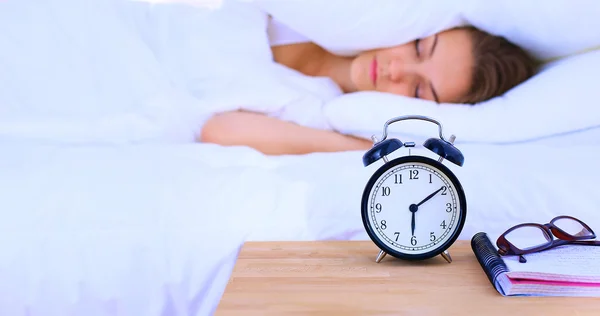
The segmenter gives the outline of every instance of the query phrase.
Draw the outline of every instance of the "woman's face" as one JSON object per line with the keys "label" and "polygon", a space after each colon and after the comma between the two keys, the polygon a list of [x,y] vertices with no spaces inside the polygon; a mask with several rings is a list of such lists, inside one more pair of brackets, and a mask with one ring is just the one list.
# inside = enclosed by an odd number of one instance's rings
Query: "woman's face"
{"label": "woman's face", "polygon": [[369,51],[362,53],[353,60],[351,68],[351,79],[358,91],[377,91],[435,101],[439,103],[456,103],[467,94],[471,85],[472,70],[474,59],[472,52],[472,41],[467,30],[457,29],[447,31],[419,40],[394,47]]}

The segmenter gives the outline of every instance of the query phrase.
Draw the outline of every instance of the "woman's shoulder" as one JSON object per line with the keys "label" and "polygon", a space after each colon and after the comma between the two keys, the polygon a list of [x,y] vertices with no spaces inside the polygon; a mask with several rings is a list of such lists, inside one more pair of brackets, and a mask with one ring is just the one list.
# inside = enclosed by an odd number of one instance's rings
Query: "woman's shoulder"
{"label": "woman's shoulder", "polygon": [[276,46],[292,44],[303,43],[307,43],[311,41],[304,36],[277,20],[270,16],[268,25],[267,30],[269,41],[271,46]]}

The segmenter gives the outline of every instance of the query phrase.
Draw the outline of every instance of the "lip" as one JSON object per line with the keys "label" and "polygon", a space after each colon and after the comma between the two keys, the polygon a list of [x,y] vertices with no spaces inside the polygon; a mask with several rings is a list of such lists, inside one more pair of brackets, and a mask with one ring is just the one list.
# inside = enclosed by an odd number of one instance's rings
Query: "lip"
{"label": "lip", "polygon": [[374,56],[372,63],[371,64],[370,75],[373,85],[376,85],[377,79],[377,73],[378,75],[377,66],[377,60]]}

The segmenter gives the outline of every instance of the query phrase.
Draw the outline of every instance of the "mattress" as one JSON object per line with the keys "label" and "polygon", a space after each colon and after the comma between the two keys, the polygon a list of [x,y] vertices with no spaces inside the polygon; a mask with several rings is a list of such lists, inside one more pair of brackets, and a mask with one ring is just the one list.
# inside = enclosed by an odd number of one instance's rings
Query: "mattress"
{"label": "mattress", "polygon": [[[243,242],[253,240],[368,240],[360,218],[360,199],[366,182],[381,162],[364,168],[361,159],[364,152],[318,153],[301,156],[268,157],[248,148],[204,144],[119,146],[81,146],[73,147],[20,145],[5,141],[0,159],[1,229],[3,233],[0,258],[0,310],[9,315],[210,315],[217,305]],[[468,218],[459,239],[470,239],[476,232],[485,231],[494,237],[512,225],[524,222],[546,222],[556,215],[570,215],[582,219],[593,228],[600,227],[600,195],[596,194],[595,181],[600,175],[595,163],[600,150],[594,146],[557,147],[528,144],[505,146],[461,145],[465,160],[463,168],[447,164],[463,184],[467,196]],[[425,149],[415,147],[410,154],[430,155]]]}

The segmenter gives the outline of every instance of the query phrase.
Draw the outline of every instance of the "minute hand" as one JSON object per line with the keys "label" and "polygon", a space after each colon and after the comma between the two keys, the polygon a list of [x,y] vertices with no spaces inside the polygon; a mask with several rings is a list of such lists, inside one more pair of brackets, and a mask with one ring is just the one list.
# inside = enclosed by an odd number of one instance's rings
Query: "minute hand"
{"label": "minute hand", "polygon": [[417,204],[415,205],[419,206],[421,205],[430,199],[443,189],[445,187],[441,187],[441,188],[437,190],[428,196],[423,200]]}

